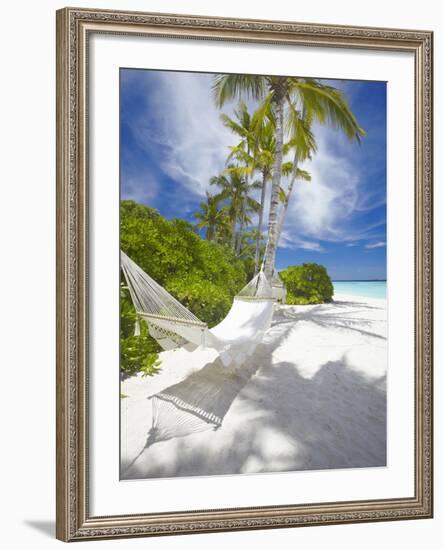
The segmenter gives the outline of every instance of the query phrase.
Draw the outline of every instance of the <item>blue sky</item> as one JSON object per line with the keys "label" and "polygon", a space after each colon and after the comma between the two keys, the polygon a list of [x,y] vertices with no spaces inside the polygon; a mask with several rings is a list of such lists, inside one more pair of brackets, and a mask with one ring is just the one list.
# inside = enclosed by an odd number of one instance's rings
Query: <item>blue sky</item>
{"label": "blue sky", "polygon": [[[311,173],[312,182],[298,182],[294,189],[276,260],[278,270],[305,262],[325,264],[333,280],[386,279],[386,83],[379,82],[331,80],[327,83],[343,90],[360,125],[367,132],[361,144],[351,143],[339,132],[325,126],[314,126],[319,151],[302,167]],[[167,218],[178,217],[193,221],[193,215],[207,190],[214,192],[208,180],[224,169],[229,146],[239,141],[220,122],[220,112],[232,115],[233,104],[227,104],[221,111],[215,107],[211,92],[213,74],[121,69],[120,82],[120,111],[121,133],[120,161],[121,173],[121,198],[134,200],[155,208]]]}

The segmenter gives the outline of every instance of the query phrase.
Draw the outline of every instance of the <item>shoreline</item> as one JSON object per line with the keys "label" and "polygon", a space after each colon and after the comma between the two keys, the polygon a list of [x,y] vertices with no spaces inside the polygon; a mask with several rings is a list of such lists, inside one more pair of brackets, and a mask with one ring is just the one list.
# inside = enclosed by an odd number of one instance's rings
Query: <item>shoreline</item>
{"label": "shoreline", "polygon": [[[121,392],[129,397],[121,400],[121,451],[122,479],[137,479],[346,468],[386,466],[386,332],[386,300],[339,293],[329,304],[298,306],[276,305],[272,325],[254,354],[238,370],[218,367],[216,351],[202,348],[190,353],[181,349],[161,353],[161,372],[153,377],[132,376],[121,383]],[[144,448],[152,422],[152,394],[187,384],[191,374],[193,380],[215,394],[214,403],[226,399],[221,427],[157,442]]]}
{"label": "shoreline", "polygon": [[387,281],[381,281],[332,281],[334,293],[340,294],[344,294],[357,297],[364,299],[368,298],[371,299],[387,299]]}
{"label": "shoreline", "polygon": [[359,299],[362,303],[369,302],[374,302],[378,303],[382,307],[387,302],[387,298],[382,298],[370,297],[345,293],[339,292],[341,293],[333,293],[333,303],[341,301],[346,302],[355,302]]}

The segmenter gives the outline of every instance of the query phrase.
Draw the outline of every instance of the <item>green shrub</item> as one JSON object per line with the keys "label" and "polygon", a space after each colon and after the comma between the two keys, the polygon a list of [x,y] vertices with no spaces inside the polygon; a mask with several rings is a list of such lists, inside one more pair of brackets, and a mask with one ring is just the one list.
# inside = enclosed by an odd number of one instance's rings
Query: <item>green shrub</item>
{"label": "green shrub", "polygon": [[308,263],[297,266],[291,266],[279,273],[287,289],[287,296],[286,303],[291,305],[302,304],[313,304],[330,302],[334,292],[332,283],[325,267],[315,263]]}
{"label": "green shrub", "polygon": [[137,315],[130,300],[128,291],[121,289],[120,313],[120,363],[121,373],[126,376],[130,376],[140,371],[145,375],[151,375],[156,374],[159,370],[160,363],[158,359],[158,353],[161,348],[153,338],[149,336],[147,324],[139,318],[140,332],[140,336],[134,336],[134,332]]}
{"label": "green shrub", "polygon": [[[231,249],[225,245],[205,240],[195,233],[192,225],[182,219],[166,220],[156,210],[131,201],[121,201],[120,235],[121,249],[147,273],[200,319],[212,326],[222,320],[229,310],[234,296],[246,283],[246,267],[244,262],[235,256]],[[123,291],[121,299],[121,369],[123,373],[130,375],[140,371],[146,374],[153,374],[158,371],[158,354],[160,348],[155,340],[149,336],[145,321],[140,321],[141,336],[133,337],[136,315],[127,291]]]}
{"label": "green shrub", "polygon": [[123,375],[130,376],[140,372],[146,376],[151,376],[159,372],[161,363],[158,357],[158,350],[157,343],[147,334],[141,336],[132,336],[127,338],[121,339],[120,355],[121,359],[121,371]]}
{"label": "green shrub", "polygon": [[186,277],[171,280],[167,285],[167,290],[176,297],[185,307],[191,311],[201,320],[211,326],[213,326],[220,322],[226,315],[231,307],[232,297],[228,291],[217,285],[199,278],[195,273]]}
{"label": "green shrub", "polygon": [[223,288],[233,295],[246,284],[246,272],[243,262],[235,257],[232,251],[227,246],[205,240],[195,233],[191,224],[183,220],[168,220],[159,215],[155,210],[135,203],[131,201],[122,201],[121,206],[120,240],[122,249],[147,273],[161,285],[165,287],[168,280],[184,277],[193,274],[204,280],[212,283]]}

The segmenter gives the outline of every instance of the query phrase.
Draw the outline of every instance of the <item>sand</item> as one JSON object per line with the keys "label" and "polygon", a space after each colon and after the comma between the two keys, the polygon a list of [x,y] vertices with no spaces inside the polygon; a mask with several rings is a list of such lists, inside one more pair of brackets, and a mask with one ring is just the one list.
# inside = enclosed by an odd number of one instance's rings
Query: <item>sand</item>
{"label": "sand", "polygon": [[[121,392],[128,397],[121,399],[121,478],[126,479],[346,468],[378,467],[386,465],[386,390],[387,342],[386,301],[339,294],[332,303],[312,306],[276,306],[272,325],[254,354],[240,369],[227,369],[220,365],[215,352],[207,349],[190,352],[181,349],[161,353],[162,371],[153,377],[134,376],[122,381]],[[186,386],[191,380],[222,391],[214,396],[215,409],[222,419],[221,427],[162,441],[146,443],[152,424],[152,401],[149,397],[180,382]],[[162,423],[177,422],[175,418],[165,418]]]}

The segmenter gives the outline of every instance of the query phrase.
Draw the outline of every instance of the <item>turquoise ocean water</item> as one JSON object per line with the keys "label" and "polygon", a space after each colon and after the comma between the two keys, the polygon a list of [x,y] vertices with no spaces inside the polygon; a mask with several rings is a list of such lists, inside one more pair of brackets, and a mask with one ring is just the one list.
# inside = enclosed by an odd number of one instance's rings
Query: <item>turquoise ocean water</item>
{"label": "turquoise ocean water", "polygon": [[371,298],[386,299],[386,281],[333,281],[334,290],[335,294],[340,293]]}

